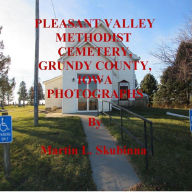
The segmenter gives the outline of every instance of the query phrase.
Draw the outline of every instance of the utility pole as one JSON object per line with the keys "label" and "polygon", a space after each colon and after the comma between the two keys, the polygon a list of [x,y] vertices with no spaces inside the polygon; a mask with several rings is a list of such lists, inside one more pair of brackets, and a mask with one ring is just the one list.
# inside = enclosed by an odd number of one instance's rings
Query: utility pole
{"label": "utility pole", "polygon": [[[34,126],[38,126],[38,103],[39,105],[38,98],[38,71],[39,55],[39,28],[38,26],[35,30],[35,59],[34,76]],[[39,19],[39,0],[36,0],[35,13],[36,20],[37,19]]]}

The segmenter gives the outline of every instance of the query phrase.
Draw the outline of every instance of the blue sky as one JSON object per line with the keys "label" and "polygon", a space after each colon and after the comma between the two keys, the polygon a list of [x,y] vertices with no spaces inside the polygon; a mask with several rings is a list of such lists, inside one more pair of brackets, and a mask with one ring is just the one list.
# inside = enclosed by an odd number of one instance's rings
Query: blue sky
{"label": "blue sky", "polygon": [[[98,0],[73,0],[66,4],[64,1],[53,0],[57,17],[62,18],[64,17],[71,18],[81,19],[86,18],[115,18],[119,19],[126,18],[132,18],[136,19],[143,18],[155,18],[155,21],[153,29],[139,29],[131,30],[133,39],[130,42],[126,44],[134,53],[141,57],[142,60],[148,60],[152,66],[153,71],[152,72],[156,77],[159,81],[160,74],[164,67],[164,65],[159,63],[156,59],[151,56],[151,52],[153,52],[157,49],[158,45],[162,42],[172,41],[177,34],[179,29],[182,28],[187,19],[192,13],[192,0],[126,0],[104,0],[106,1]],[[136,72],[139,83],[143,77],[146,73],[142,71],[138,71]],[[68,13],[70,9],[72,11],[71,15]],[[121,32],[118,30],[114,30],[114,32]],[[43,4],[41,4],[41,5],[43,9]]]}
{"label": "blue sky", "polygon": [[[189,17],[192,16],[192,0],[67,0],[52,0],[54,5],[57,18],[61,18],[66,19],[70,18],[79,19],[89,18],[128,19],[132,18],[135,19],[146,18],[155,19],[152,29],[112,30],[115,32],[132,32],[132,37],[130,42],[126,44],[132,52],[141,57],[141,60],[148,60],[152,70],[152,74],[159,80],[165,65],[152,57],[151,52],[155,51],[161,42],[167,42],[171,43],[174,38],[178,33],[178,30],[183,27]],[[34,36],[35,0],[0,0],[1,5],[0,18],[0,25],[3,25],[3,30],[0,39],[4,39],[5,48],[4,53],[10,55],[12,59],[9,76],[16,78],[17,85],[15,93],[15,97],[17,98],[16,92],[17,92],[19,83],[23,80],[26,81],[28,89],[33,83],[34,55]],[[55,43],[55,30],[41,30],[40,35],[40,60],[58,60],[57,49],[60,45]],[[53,10],[51,4],[51,0],[40,0],[40,17],[47,19],[54,18]],[[61,72],[48,71],[50,72],[40,71],[40,80],[44,81],[57,75]],[[139,83],[147,72],[141,71],[136,71],[136,75]]]}

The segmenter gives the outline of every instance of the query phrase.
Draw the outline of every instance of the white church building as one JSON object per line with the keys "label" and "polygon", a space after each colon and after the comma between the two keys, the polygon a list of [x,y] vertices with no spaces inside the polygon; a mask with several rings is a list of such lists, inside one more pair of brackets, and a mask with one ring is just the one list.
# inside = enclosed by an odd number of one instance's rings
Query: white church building
{"label": "white church building", "polygon": [[[134,104],[135,98],[130,98],[126,97],[120,98],[100,98],[98,99],[93,97],[87,98],[83,97],[81,93],[78,98],[74,97],[70,98],[55,98],[53,94],[51,98],[48,98],[47,91],[49,89],[54,89],[52,90],[61,89],[65,90],[70,89],[80,89],[82,90],[87,89],[91,90],[100,89],[106,89],[110,91],[115,90],[119,94],[121,89],[127,89],[134,90],[136,85],[136,78],[135,71],[132,67],[130,70],[97,70],[94,65],[99,59],[105,62],[110,61],[128,61],[126,62],[137,60],[137,62],[140,58],[134,54],[127,50],[128,53],[127,56],[123,56],[123,53],[120,52],[120,56],[106,56],[101,53],[101,55],[93,57],[87,56],[69,56],[65,54],[58,60],[62,62],[78,60],[79,61],[91,61],[90,69],[89,71],[84,69],[78,71],[74,70],[62,70],[62,74],[59,76],[46,81],[44,81],[45,89],[45,108],[61,108],[63,113],[70,113],[98,111],[102,111],[102,100],[112,101],[121,105],[130,105]],[[65,46],[68,47],[119,47],[127,47],[121,42],[91,42],[79,42],[77,41],[72,43],[67,42]],[[82,28],[67,28],[65,33],[108,33],[112,34],[113,32],[101,21],[98,28],[92,28],[88,27]],[[90,76],[97,75],[101,77],[105,77],[109,76],[112,81],[112,84],[105,84],[105,79],[100,83],[94,83],[92,80],[91,83],[83,83],[79,84],[78,79],[79,75],[84,76],[88,75]],[[108,105],[104,106],[105,111],[109,110]],[[131,53],[131,57],[129,56]]]}

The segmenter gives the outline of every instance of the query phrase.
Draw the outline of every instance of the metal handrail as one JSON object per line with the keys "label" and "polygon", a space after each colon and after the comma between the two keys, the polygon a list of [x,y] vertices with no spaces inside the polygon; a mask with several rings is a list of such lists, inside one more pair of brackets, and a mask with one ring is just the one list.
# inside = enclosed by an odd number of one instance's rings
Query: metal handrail
{"label": "metal handrail", "polygon": [[[109,116],[109,120],[110,126],[111,124],[111,120],[113,120],[111,115],[107,113],[103,110],[104,102],[109,103],[109,110],[110,112],[112,108],[114,108],[120,111],[120,115],[121,119],[120,118],[120,123],[121,139],[123,143],[124,138],[123,133],[125,133],[132,137],[136,142],[144,147],[145,147],[146,151],[146,169],[148,169],[148,150],[147,133],[147,123],[149,123],[150,127],[150,144],[152,157],[154,155],[153,140],[153,125],[152,121],[149,120],[144,117],[133,112],[113,102],[104,100],[100,100],[102,101],[102,114],[108,115]],[[129,130],[124,127],[123,126],[123,118],[122,111],[126,111],[125,112],[134,116],[144,121],[144,143],[142,142],[132,134]]]}
{"label": "metal handrail", "polygon": [[115,106],[119,107],[119,108],[124,110],[129,113],[145,121],[149,123],[151,123],[153,122],[149,120],[140,115],[137,114],[121,106],[120,106],[117,104],[116,103],[104,100],[102,100],[102,102],[106,102],[110,103]]}

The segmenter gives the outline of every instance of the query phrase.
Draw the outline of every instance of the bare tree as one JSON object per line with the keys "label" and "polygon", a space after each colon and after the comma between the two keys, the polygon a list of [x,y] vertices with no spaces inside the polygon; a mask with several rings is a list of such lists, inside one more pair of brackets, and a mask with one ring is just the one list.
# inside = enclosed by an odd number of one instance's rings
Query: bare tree
{"label": "bare tree", "polygon": [[[176,50],[173,45],[172,47],[167,44],[169,43],[163,43],[159,46],[158,50],[154,53],[152,53],[152,55],[168,66],[161,77],[161,85],[159,90],[157,93],[158,99],[160,99],[169,95],[173,94],[171,99],[175,102],[175,104],[179,103],[180,102],[183,104],[189,105],[190,103],[190,96],[192,92],[192,19],[189,19],[186,24],[179,32],[173,43],[176,43],[177,47]],[[168,71],[169,76],[167,78],[166,75]],[[171,92],[176,92],[176,94],[175,95]],[[172,91],[167,91],[169,86],[169,89]],[[164,86],[167,89],[163,89]],[[171,68],[171,73],[170,71]]]}
{"label": "bare tree", "polygon": [[173,41],[173,43],[176,43],[178,48],[175,49],[173,46],[168,45],[168,43],[161,43],[161,45],[159,45],[157,50],[151,54],[153,55],[153,56],[165,64],[169,65],[170,66],[174,65],[176,60],[178,49],[181,43],[184,42],[192,42],[192,18],[189,18],[186,23],[184,27],[180,29],[178,34],[176,38]]}
{"label": "bare tree", "polygon": [[160,45],[159,46],[156,52],[152,53],[153,56],[164,63],[168,65],[173,65],[175,61],[176,57],[176,50],[168,45],[168,44],[163,43]]}
{"label": "bare tree", "polygon": [[179,31],[179,33],[176,39],[176,41],[180,44],[182,42],[191,42],[192,40],[192,18],[189,18],[184,27],[185,28],[181,28]]}

